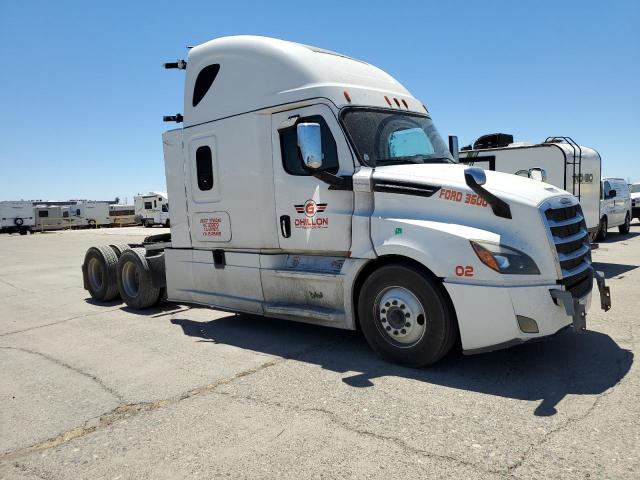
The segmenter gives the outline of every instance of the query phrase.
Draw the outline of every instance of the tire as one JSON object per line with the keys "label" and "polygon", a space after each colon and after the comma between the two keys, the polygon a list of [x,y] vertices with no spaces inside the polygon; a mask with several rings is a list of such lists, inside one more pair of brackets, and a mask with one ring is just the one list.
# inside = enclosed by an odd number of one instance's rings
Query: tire
{"label": "tire", "polygon": [[602,241],[606,240],[607,236],[608,224],[607,218],[606,216],[601,219],[600,224],[600,225],[597,236],[597,240]]}
{"label": "tire", "polygon": [[171,220],[167,219],[164,225],[166,228],[170,228],[170,221]]}
{"label": "tire", "polygon": [[112,249],[107,246],[98,246],[89,248],[86,253],[82,270],[83,274],[85,287],[89,292],[93,299],[100,302],[106,302],[117,298],[118,294],[118,289],[116,276],[117,272],[117,257]]}
{"label": "tire", "polygon": [[27,230],[23,229],[20,229],[19,232],[19,234],[25,236],[23,235],[27,235],[28,231],[27,233]]}
{"label": "tire", "polygon": [[90,219],[89,221],[88,219],[88,226],[91,228],[95,228],[96,226],[96,221],[94,219]]}
{"label": "tire", "polygon": [[127,250],[131,249],[131,247],[127,244],[112,244],[108,246],[113,250],[116,255],[117,258],[119,259],[122,253]]}
{"label": "tire", "polygon": [[144,223],[144,227],[147,228],[151,228],[153,225],[153,223],[148,220],[145,220]]}
{"label": "tire", "polygon": [[619,233],[624,234],[628,234],[630,231],[630,218],[629,213],[627,213],[625,219],[625,223],[621,225],[618,227],[619,231]]}
{"label": "tire", "polygon": [[21,218],[15,218],[14,220],[14,224],[18,227],[20,227],[24,224],[24,220]]}
{"label": "tire", "polygon": [[122,252],[117,264],[117,277],[118,289],[123,300],[129,307],[136,309],[144,309],[152,306],[158,303],[160,297],[161,289],[153,286],[151,272],[146,257],[146,250],[143,248],[131,248]]}
{"label": "tire", "polygon": [[454,344],[457,337],[456,320],[454,310],[446,294],[438,283],[414,267],[400,264],[395,264],[382,267],[372,273],[363,283],[358,300],[358,314],[360,326],[367,341],[373,350],[384,359],[392,362],[414,367],[420,367],[435,363],[448,353]]}

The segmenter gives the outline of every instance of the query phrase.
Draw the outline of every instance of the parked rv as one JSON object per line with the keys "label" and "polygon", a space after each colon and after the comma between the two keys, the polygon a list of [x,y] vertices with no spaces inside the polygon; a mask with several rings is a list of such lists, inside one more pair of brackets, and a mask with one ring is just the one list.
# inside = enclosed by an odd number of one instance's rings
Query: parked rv
{"label": "parked rv", "polygon": [[591,239],[595,238],[600,226],[600,194],[601,158],[596,150],[578,144],[569,137],[549,137],[542,143],[513,142],[513,135],[499,133],[481,136],[472,146],[464,148],[460,153],[460,162],[465,164],[540,180],[566,191],[577,197],[580,203]]}
{"label": "parked rv", "polygon": [[630,229],[630,223],[632,216],[632,208],[631,195],[627,184],[625,180],[618,178],[603,178],[601,188],[602,193],[601,198],[601,213],[600,226],[598,236],[598,240],[605,240],[607,236],[607,230],[617,226],[620,233],[625,234],[629,233]]}
{"label": "parked rv", "polygon": [[636,219],[640,220],[640,183],[634,183],[629,186],[632,206],[632,217]]}
{"label": "parked rv", "polygon": [[110,224],[116,226],[134,225],[136,223],[135,218],[135,209],[134,205],[113,204],[109,206],[109,210]]}
{"label": "parked rv", "polygon": [[17,232],[23,235],[32,230],[35,224],[34,213],[32,202],[28,201],[2,201],[0,204],[0,232],[4,232],[8,233]]}
{"label": "parked rv", "polygon": [[[460,340],[464,353],[488,351],[552,335],[568,326],[584,331],[595,277],[599,290],[598,305],[607,311],[611,300],[602,274],[594,271],[583,212],[576,198],[559,188],[504,173],[458,164],[437,131],[426,107],[390,75],[365,62],[319,48],[262,37],[242,36],[217,39],[190,49],[188,58],[165,66],[186,70],[184,113],[164,118],[184,123],[183,127],[163,133],[166,180],[172,203],[171,234],[147,237],[143,247],[101,246],[88,249],[82,269],[85,287],[96,301],[107,301],[119,296],[132,308],[149,308],[166,296],[168,300],[348,329],[360,329],[374,351],[389,360],[417,367],[438,361]],[[566,152],[572,148],[559,144],[541,147]],[[568,169],[565,159],[558,169]]]}
{"label": "parked rv", "polygon": [[73,222],[72,223],[74,227],[88,227],[95,228],[101,226],[108,226],[111,222],[109,212],[109,203],[105,202],[85,201],[79,201],[74,205],[69,206]]}
{"label": "parked rv", "polygon": [[138,195],[134,197],[135,215],[136,223],[148,227],[156,225],[170,226],[169,209],[167,194],[163,192],[151,192],[143,195]]}

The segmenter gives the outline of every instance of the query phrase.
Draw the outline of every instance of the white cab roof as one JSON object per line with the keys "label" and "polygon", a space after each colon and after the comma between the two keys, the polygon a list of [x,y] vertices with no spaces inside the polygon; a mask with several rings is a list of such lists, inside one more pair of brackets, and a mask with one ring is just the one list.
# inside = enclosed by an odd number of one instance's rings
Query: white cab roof
{"label": "white cab roof", "polygon": [[[189,126],[229,116],[308,99],[322,97],[329,99],[339,106],[350,105],[343,92],[348,91],[352,105],[363,105],[389,107],[384,96],[389,98],[396,109],[394,98],[398,99],[401,108],[425,113],[421,103],[416,99],[393,77],[373,65],[333,52],[301,44],[261,36],[234,36],[219,38],[194,47],[189,51],[185,89],[184,125]],[[203,68],[218,63],[220,68],[213,85],[196,107],[192,105],[194,86],[198,75]],[[402,102],[403,98],[407,104],[406,108]]]}

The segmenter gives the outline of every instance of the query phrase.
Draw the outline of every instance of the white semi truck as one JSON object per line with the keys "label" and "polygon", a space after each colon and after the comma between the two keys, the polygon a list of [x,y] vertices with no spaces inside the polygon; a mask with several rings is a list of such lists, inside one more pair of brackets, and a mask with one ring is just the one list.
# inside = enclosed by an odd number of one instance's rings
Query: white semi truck
{"label": "white semi truck", "polygon": [[147,194],[141,194],[134,196],[135,219],[137,224],[147,227],[152,227],[155,225],[170,226],[169,209],[169,204],[167,194],[163,192],[150,192]]}
{"label": "white semi truck", "polygon": [[8,233],[17,232],[23,235],[32,230],[35,226],[34,210],[32,202],[28,201],[0,201],[0,232],[6,232]]}
{"label": "white semi truck", "polygon": [[119,296],[132,308],[148,308],[162,299],[348,329],[360,329],[373,349],[385,359],[413,366],[429,365],[446,355],[459,337],[464,353],[488,351],[552,335],[568,326],[583,331],[595,281],[599,289],[598,305],[608,310],[611,300],[602,274],[594,271],[583,213],[575,197],[560,189],[526,178],[459,165],[436,130],[426,107],[391,76],[368,63],[314,47],[264,37],[240,36],[216,39],[190,49],[188,59],[164,66],[186,70],[184,113],[165,118],[183,122],[183,127],[163,133],[167,187],[172,203],[171,234],[148,237],[142,245],[96,246],[88,250],[82,267],[85,287],[94,299],[105,302]]}
{"label": "white semi truck", "polygon": [[578,198],[580,203],[588,230],[592,240],[597,235],[600,225],[600,195],[601,157],[595,149],[579,145],[571,137],[549,137],[542,143],[513,142],[513,135],[499,133],[486,135],[477,139],[473,146],[460,151],[460,162],[465,164],[540,180],[567,191]]}

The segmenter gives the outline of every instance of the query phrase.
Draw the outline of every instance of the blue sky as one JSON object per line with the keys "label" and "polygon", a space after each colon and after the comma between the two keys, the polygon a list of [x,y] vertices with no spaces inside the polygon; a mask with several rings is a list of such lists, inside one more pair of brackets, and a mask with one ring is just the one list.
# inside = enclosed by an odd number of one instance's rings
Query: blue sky
{"label": "blue sky", "polygon": [[551,135],[566,135],[602,153],[604,175],[640,180],[640,100],[640,3],[636,1],[489,1],[247,2],[238,0],[219,2],[126,2],[0,1],[0,199],[131,198],[137,192],[165,189],[161,133],[171,126],[162,122],[162,115],[182,112],[182,71],[163,71],[160,63],[186,57],[186,46],[232,34],[260,34],[316,45],[368,61],[389,72],[426,103],[442,135],[457,133],[462,146],[489,132],[511,132],[518,141],[540,141]]}

